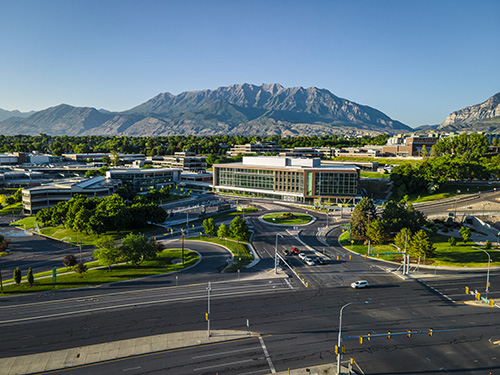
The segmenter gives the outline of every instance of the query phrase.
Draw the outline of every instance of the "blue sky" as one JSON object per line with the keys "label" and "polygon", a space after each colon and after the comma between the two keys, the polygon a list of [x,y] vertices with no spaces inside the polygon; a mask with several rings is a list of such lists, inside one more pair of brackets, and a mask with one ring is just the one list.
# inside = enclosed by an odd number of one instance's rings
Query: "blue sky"
{"label": "blue sky", "polygon": [[0,109],[38,110],[64,103],[120,111],[131,108],[162,92],[177,94],[184,91],[211,89],[236,83],[279,83],[286,87],[300,86],[326,88],[336,95],[380,110],[389,116],[411,126],[441,123],[450,112],[481,102],[500,91],[500,1],[383,0],[309,1],[238,0],[168,1],[45,0],[41,1],[1,0],[0,8]]}

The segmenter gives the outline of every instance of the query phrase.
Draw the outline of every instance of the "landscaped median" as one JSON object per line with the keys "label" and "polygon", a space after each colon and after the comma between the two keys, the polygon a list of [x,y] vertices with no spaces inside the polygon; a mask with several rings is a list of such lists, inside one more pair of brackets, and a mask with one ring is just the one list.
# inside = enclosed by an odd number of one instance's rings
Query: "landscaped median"
{"label": "landscaped median", "polygon": [[275,213],[266,215],[261,218],[268,223],[279,225],[289,225],[287,226],[296,225],[303,225],[307,224],[313,220],[312,216],[305,214],[296,213],[290,212],[284,212],[280,213]]}
{"label": "landscaped median", "polygon": [[[500,266],[500,251],[497,247],[487,250],[485,246],[476,245],[472,242],[464,243],[460,240],[452,247],[448,241],[450,237],[445,235],[429,233],[429,236],[435,248],[433,257],[425,259],[420,259],[420,264],[424,265],[455,267],[488,267],[488,257],[481,249],[488,251],[491,258],[491,262],[490,266]],[[387,255],[383,253],[397,253],[398,249],[390,243],[386,243],[381,245],[371,245],[371,257],[377,258],[378,253],[380,259],[399,262],[403,260],[403,253]],[[339,243],[347,249],[360,254],[368,254],[368,245],[364,241],[354,240],[350,240],[349,232],[344,232],[339,238]],[[412,258],[412,262],[419,260]]]}
{"label": "landscaped median", "polygon": [[211,237],[206,235],[200,235],[202,236],[188,238],[189,240],[193,240],[197,241],[208,242],[220,245],[227,248],[233,255],[233,263],[223,271],[226,272],[233,272],[244,267],[252,262],[254,258],[249,249],[249,244],[244,242],[239,242],[235,240],[215,237]]}
{"label": "landscaped median", "polygon": [[44,236],[76,245],[80,245],[84,246],[91,245],[95,245],[97,240],[101,237],[105,236],[115,240],[121,239],[130,233],[145,233],[158,230],[157,226],[152,225],[134,230],[111,231],[100,234],[87,233],[83,232],[78,232],[72,229],[66,228],[62,225],[37,228],[36,219],[34,216],[24,218],[13,223],[17,228],[28,230],[32,229],[36,233]]}
{"label": "landscaped median", "polygon": [[70,268],[65,267],[57,269],[57,275],[55,285],[53,283],[53,278],[52,271],[40,273],[34,275],[34,283],[30,286],[25,276],[19,285],[15,284],[14,279],[5,280],[3,287],[4,294],[11,294],[37,292],[62,289],[96,286],[97,285],[134,279],[178,271],[195,264],[199,259],[199,254],[188,250],[184,250],[184,265],[179,261],[182,255],[181,249],[168,249],[160,252],[155,259],[143,261],[138,267],[128,263],[113,265],[110,273],[107,266],[100,266],[97,261],[86,263],[88,270],[80,276]]}

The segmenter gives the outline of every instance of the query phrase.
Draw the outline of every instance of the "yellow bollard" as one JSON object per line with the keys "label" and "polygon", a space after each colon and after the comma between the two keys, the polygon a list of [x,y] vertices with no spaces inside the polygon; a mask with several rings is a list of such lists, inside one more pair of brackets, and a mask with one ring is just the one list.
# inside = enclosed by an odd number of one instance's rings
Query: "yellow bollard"
{"label": "yellow bollard", "polygon": [[306,283],[306,287],[310,286],[309,285],[307,281]]}
{"label": "yellow bollard", "polygon": [[494,305],[494,300],[490,299],[490,306],[493,307]]}
{"label": "yellow bollard", "polygon": [[466,286],[465,289],[465,294],[469,294],[469,287]]}
{"label": "yellow bollard", "polygon": [[379,254],[377,252],[377,258],[379,258]]}
{"label": "yellow bollard", "polygon": [[367,254],[366,255],[365,253],[364,258],[367,259]]}
{"label": "yellow bollard", "polygon": [[338,254],[336,260],[339,261],[340,257],[339,258]]}
{"label": "yellow bollard", "polygon": [[349,260],[352,260],[352,255],[350,253],[349,258]]}

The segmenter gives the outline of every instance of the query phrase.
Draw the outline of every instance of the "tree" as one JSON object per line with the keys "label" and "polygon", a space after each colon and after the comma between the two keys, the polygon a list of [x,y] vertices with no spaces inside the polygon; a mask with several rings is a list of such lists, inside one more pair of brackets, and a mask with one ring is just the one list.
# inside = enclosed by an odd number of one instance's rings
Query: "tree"
{"label": "tree", "polygon": [[435,249],[428,235],[425,230],[421,229],[412,236],[410,243],[409,252],[410,256],[417,257],[431,257],[433,254]]}
{"label": "tree", "polygon": [[34,282],[34,278],[32,268],[30,267],[28,271],[27,276],[28,284],[29,282],[30,286],[32,286]]}
{"label": "tree", "polygon": [[218,230],[217,231],[217,236],[221,238],[226,238],[229,236],[229,232],[227,227],[226,224],[222,223],[221,223]]}
{"label": "tree", "polygon": [[400,232],[398,232],[394,238],[394,242],[396,246],[401,250],[399,251],[404,251],[407,247],[409,242],[410,242],[412,237],[412,233],[410,229],[405,227],[406,228],[402,228]]}
{"label": "tree", "polygon": [[370,222],[376,218],[376,209],[372,199],[364,197],[360,201],[355,207],[353,213],[351,217],[350,224],[351,238],[356,239],[362,239],[366,238],[366,230],[367,226]]}
{"label": "tree", "polygon": [[21,271],[18,266],[14,271],[13,274],[13,278],[16,284],[19,285],[21,281],[22,276],[21,275]]}
{"label": "tree", "polygon": [[80,275],[80,277],[83,277],[83,272],[84,274],[87,270],[88,269],[86,265],[82,262],[79,262],[74,269],[74,271]]}
{"label": "tree", "polygon": [[471,234],[471,229],[468,227],[462,226],[459,231],[459,234],[462,236],[464,244],[465,243],[467,243],[470,238]]}
{"label": "tree", "polygon": [[77,263],[77,260],[75,256],[71,254],[66,256],[65,255],[63,262],[64,266],[70,268],[74,267]]}
{"label": "tree", "polygon": [[491,241],[487,240],[485,244],[485,249],[489,250],[490,249],[492,248],[492,244]]}
{"label": "tree", "polygon": [[142,235],[137,235],[130,233],[123,239],[122,244],[120,248],[120,252],[123,260],[128,261],[137,266],[145,260],[148,259],[153,259],[156,255],[156,247],[154,239],[149,239]]}
{"label": "tree", "polygon": [[449,242],[451,249],[452,247],[453,249],[454,245],[455,247],[457,242],[455,237],[450,237],[448,240],[448,244]]}
{"label": "tree", "polygon": [[203,223],[204,233],[211,236],[215,236],[217,235],[217,231],[214,219],[213,218],[210,218],[203,220]]}
{"label": "tree", "polygon": [[230,225],[229,230],[230,236],[238,241],[248,241],[250,237],[250,233],[248,227],[246,223],[240,216],[236,216],[232,221]]}
{"label": "tree", "polygon": [[97,248],[94,252],[94,257],[98,259],[99,263],[100,264],[108,267],[108,272],[111,272],[111,266],[116,263],[120,260],[120,254],[119,247],[115,241],[108,237],[103,237],[98,240],[96,244]]}
{"label": "tree", "polygon": [[375,219],[368,224],[366,230],[366,236],[370,239],[372,243],[377,244],[382,244],[385,240],[386,234],[384,226],[381,220],[379,219]]}

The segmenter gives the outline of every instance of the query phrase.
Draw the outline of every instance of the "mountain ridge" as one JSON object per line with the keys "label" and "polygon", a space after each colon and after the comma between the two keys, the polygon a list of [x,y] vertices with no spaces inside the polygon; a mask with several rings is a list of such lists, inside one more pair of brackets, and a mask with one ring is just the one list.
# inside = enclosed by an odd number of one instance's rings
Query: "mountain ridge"
{"label": "mountain ridge", "polygon": [[463,108],[453,112],[443,121],[437,129],[441,131],[475,131],[500,132],[500,92],[481,103]]}
{"label": "mountain ridge", "polygon": [[296,87],[286,88],[277,83],[258,86],[246,83],[222,87],[212,90],[186,91],[176,95],[167,92],[161,93],[141,104],[123,112],[111,112],[90,107],[74,107],[64,104],[37,112],[23,119],[10,119],[0,122],[0,131],[4,134],[35,134],[44,133],[54,135],[142,135],[147,136],[199,134],[204,135],[229,134],[233,135],[242,134],[260,135],[265,134],[288,136],[299,135],[360,134],[373,134],[407,132],[413,129],[393,119],[376,109],[338,97],[326,89]]}

